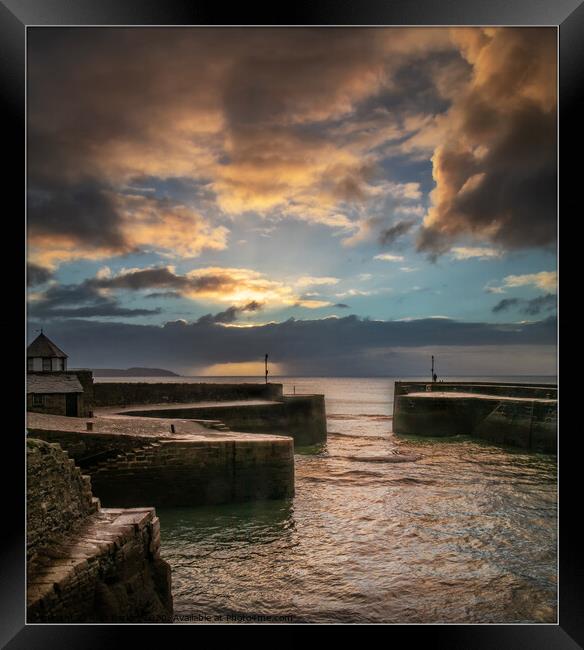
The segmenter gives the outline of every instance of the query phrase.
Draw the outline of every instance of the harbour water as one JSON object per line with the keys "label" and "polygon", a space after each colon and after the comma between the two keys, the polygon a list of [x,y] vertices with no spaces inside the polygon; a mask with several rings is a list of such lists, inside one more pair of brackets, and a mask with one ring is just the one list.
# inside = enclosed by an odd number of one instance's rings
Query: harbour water
{"label": "harbour water", "polygon": [[[557,585],[557,482],[556,457],[495,446],[462,436],[453,438],[406,438],[392,434],[393,378],[271,378],[282,382],[286,393],[325,393],[328,422],[328,443],[320,448],[296,450],[296,494],[293,500],[183,509],[160,509],[163,557],[171,564],[175,610],[178,621],[243,621],[433,623],[556,622]],[[507,380],[553,382],[556,378],[530,377]],[[188,381],[235,381],[206,377]]]}

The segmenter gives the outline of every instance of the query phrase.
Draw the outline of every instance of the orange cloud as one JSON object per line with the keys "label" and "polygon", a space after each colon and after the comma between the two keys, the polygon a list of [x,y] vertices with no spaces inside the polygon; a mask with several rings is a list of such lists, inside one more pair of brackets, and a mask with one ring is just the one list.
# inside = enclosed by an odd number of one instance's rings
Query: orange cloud
{"label": "orange cloud", "polygon": [[94,290],[102,291],[127,290],[135,291],[157,289],[170,290],[192,300],[205,300],[233,305],[239,307],[255,304],[271,308],[298,306],[314,309],[330,306],[330,302],[298,295],[293,285],[277,280],[271,280],[260,272],[245,268],[219,267],[206,267],[192,270],[183,275],[177,274],[173,266],[161,266],[141,269],[137,268],[125,269],[115,275],[103,268],[94,278],[85,282]]}
{"label": "orange cloud", "polygon": [[227,237],[229,230],[223,226],[213,226],[201,215],[184,205],[176,205],[141,196],[130,196],[118,197],[123,221],[122,229],[130,246],[145,249],[151,249],[185,257],[198,256],[203,249],[214,250],[224,250],[227,246]]}
{"label": "orange cloud", "polygon": [[[375,118],[376,128],[359,127],[352,133],[333,126],[334,121],[353,117],[361,104],[393,84],[393,74],[406,62],[429,52],[453,49],[446,29],[222,29],[218,28],[168,29],[76,29],[31,30],[28,41],[29,83],[29,189],[37,199],[29,212],[30,237],[36,258],[52,264],[81,257],[96,259],[136,248],[173,248],[181,255],[197,255],[203,247],[218,249],[226,246],[225,231],[211,226],[182,208],[132,208],[127,197],[112,198],[139,177],[182,177],[206,181],[215,194],[215,205],[233,217],[249,210],[315,222],[348,231],[355,230],[347,206],[368,202],[379,156],[371,150],[403,134],[403,129],[388,113]],[[105,203],[102,210],[90,207],[98,201]],[[328,121],[330,132],[318,127]],[[73,206],[67,197],[79,195]]]}
{"label": "orange cloud", "polygon": [[106,241],[86,244],[72,233],[44,233],[34,229],[29,230],[29,259],[34,263],[51,268],[61,263],[78,259],[89,259],[96,260],[137,250],[148,250],[171,256],[191,257],[198,256],[202,250],[222,250],[226,248],[229,230],[223,226],[212,226],[208,220],[187,206],[142,196],[112,193],[111,198],[117,218],[116,229],[119,234],[119,242],[112,244]]}

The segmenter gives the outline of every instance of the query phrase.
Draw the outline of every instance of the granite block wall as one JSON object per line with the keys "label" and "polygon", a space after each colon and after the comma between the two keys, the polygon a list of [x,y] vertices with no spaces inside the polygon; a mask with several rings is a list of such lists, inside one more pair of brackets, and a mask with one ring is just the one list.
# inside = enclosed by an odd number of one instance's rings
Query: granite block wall
{"label": "granite block wall", "polygon": [[326,415],[324,395],[304,395],[302,396],[284,396],[281,401],[275,404],[246,404],[229,406],[193,407],[135,410],[127,412],[124,414],[147,417],[212,420],[220,420],[234,431],[292,436],[296,446],[309,446],[325,442],[327,438]]}
{"label": "granite block wall", "polygon": [[414,396],[406,394],[396,394],[394,398],[393,423],[393,431],[398,434],[432,436],[468,435],[492,442],[548,453],[557,453],[557,402],[532,399],[499,399],[494,395],[484,398],[425,396]]}
{"label": "granite block wall", "polygon": [[35,439],[27,439],[27,623],[144,622],[172,621],[172,602],[170,567],[160,556],[160,535],[159,522],[152,507],[124,510],[102,509],[92,494],[90,481],[58,445]]}
{"label": "granite block wall", "polygon": [[87,469],[92,478],[93,489],[104,505],[133,507],[147,503],[156,506],[191,506],[255,500],[288,498],[294,495],[293,441],[289,438],[272,438],[265,441],[225,440],[160,440],[145,449],[123,454]]}
{"label": "granite block wall", "polygon": [[280,400],[282,396],[282,384],[240,383],[235,384],[191,383],[98,382],[93,385],[93,397],[95,406],[111,406],[132,404],[181,403],[204,401],[228,401],[257,399],[270,400]]}
{"label": "granite block wall", "polygon": [[99,504],[93,497],[89,477],[82,475],[79,469],[57,444],[51,444],[35,439],[27,439],[27,557],[31,558],[47,540],[66,533],[73,529],[75,525],[92,513],[96,512]]}

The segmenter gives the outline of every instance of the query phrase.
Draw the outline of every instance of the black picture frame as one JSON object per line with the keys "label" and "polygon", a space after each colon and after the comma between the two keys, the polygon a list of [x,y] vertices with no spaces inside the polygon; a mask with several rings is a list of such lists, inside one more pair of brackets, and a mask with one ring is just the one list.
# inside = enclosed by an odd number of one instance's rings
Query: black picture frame
{"label": "black picture frame", "polygon": [[[390,0],[374,2],[294,2],[285,15],[278,15],[273,5],[256,14],[247,4],[227,8],[216,5],[164,0],[0,0],[0,88],[9,123],[4,134],[5,159],[10,159],[5,187],[14,193],[16,214],[24,207],[23,193],[25,154],[25,39],[27,26],[38,25],[431,25],[533,25],[558,26],[560,49],[559,99],[560,103],[560,131],[565,133],[563,123],[575,119],[581,72],[584,68],[584,8],[581,0],[515,0],[485,2],[478,0]],[[138,629],[133,625],[25,625],[24,457],[23,440],[13,429],[4,435],[4,459],[12,458],[14,474],[10,490],[4,492],[4,505],[11,506],[3,532],[0,565],[0,645],[10,649],[25,648],[70,647],[99,648],[112,646],[120,636],[137,642]],[[409,644],[431,643],[432,647],[467,648],[580,648],[584,642],[584,600],[582,596],[584,577],[577,532],[579,522],[564,506],[560,520],[559,623],[543,625],[392,625],[388,642],[396,642],[395,631],[405,634]],[[560,435],[560,495],[566,496],[579,489],[577,474],[566,468],[572,455],[571,440],[563,441]],[[156,642],[154,637],[192,633],[193,626],[146,626],[149,644]],[[562,162],[577,153],[575,141],[567,137],[560,150]]]}

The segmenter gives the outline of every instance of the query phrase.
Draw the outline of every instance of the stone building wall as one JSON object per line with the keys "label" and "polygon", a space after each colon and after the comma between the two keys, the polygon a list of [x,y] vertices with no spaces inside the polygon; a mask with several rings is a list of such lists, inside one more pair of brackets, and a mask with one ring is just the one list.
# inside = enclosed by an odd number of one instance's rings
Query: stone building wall
{"label": "stone building wall", "polygon": [[66,415],[66,396],[64,393],[52,394],[41,394],[42,401],[40,404],[34,400],[34,395],[29,393],[27,396],[27,411],[58,415]]}
{"label": "stone building wall", "polygon": [[67,415],[67,396],[75,395],[77,415],[77,417],[87,417],[92,409],[91,401],[88,401],[88,397],[83,393],[44,393],[39,395],[42,399],[40,405],[34,398],[33,394],[28,393],[27,396],[27,411],[41,413],[56,415]]}
{"label": "stone building wall", "polygon": [[68,371],[77,375],[77,377],[83,388],[83,394],[82,394],[79,406],[79,417],[89,417],[94,407],[94,383],[92,371],[88,370],[77,369],[77,370]]}

